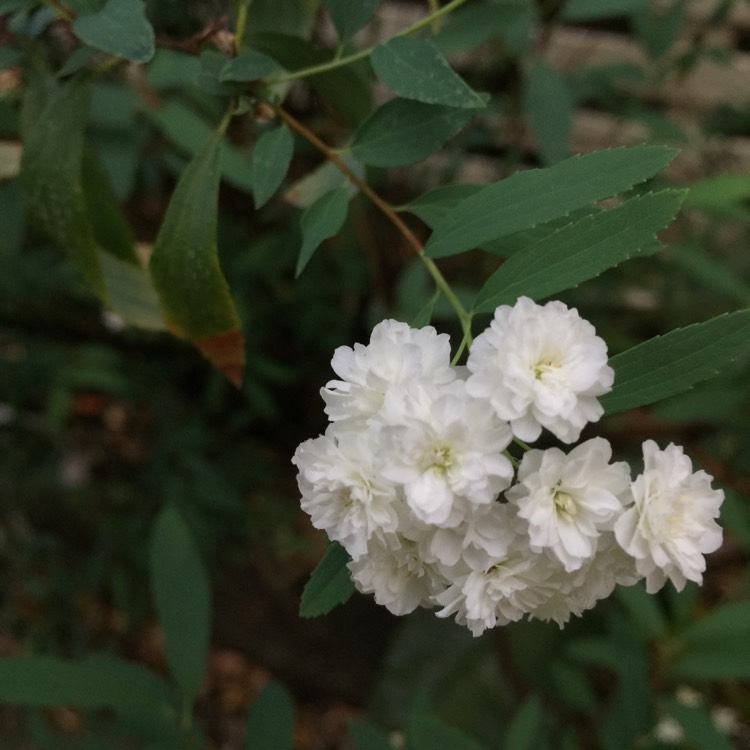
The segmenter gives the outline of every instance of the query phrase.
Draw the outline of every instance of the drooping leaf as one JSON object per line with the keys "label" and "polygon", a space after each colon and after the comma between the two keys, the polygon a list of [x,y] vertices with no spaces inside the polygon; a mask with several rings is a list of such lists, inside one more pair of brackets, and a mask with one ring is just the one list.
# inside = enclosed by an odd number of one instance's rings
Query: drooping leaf
{"label": "drooping leaf", "polygon": [[429,40],[397,36],[376,47],[371,56],[371,63],[376,74],[381,81],[398,96],[431,104],[440,104],[454,107],[474,109],[486,107],[485,99],[470,88],[452,68],[437,47]]}
{"label": "drooping leaf", "polygon": [[532,65],[524,91],[524,112],[529,122],[544,164],[555,164],[568,156],[570,136],[572,129],[574,102],[570,86],[566,77],[558,70],[542,60],[538,60]]}
{"label": "drooping leaf", "polygon": [[707,321],[691,325],[648,340],[611,358],[609,363],[615,370],[614,389],[600,399],[606,414],[612,414],[640,406],[647,405],[690,388],[696,383],[714,376],[725,366],[750,347],[750,309],[721,315]]}
{"label": "drooping leaf", "polygon": [[[342,171],[331,161],[327,160],[316,168],[295,182],[284,192],[283,197],[290,204],[298,208],[308,208],[324,194],[335,188],[343,186],[346,190],[349,199],[358,193],[358,187],[346,177]],[[351,153],[347,152],[340,156],[342,160],[354,174],[360,178],[364,178],[364,166],[359,162],[355,160]]]}
{"label": "drooping leaf", "polygon": [[167,505],[156,519],[150,542],[150,563],[151,585],[158,617],[164,635],[164,647],[170,672],[183,697],[185,705],[191,705],[203,682],[206,667],[210,630],[211,604],[208,576],[186,522],[175,507]]}
{"label": "drooping leaf", "polygon": [[239,319],[219,264],[217,245],[218,192],[220,176],[220,146],[223,135],[220,129],[209,140],[184,171],[174,191],[155,243],[149,267],[166,321],[177,332],[189,337],[202,353],[235,385],[241,385],[245,359]]}
{"label": "drooping leaf", "polygon": [[293,746],[294,722],[294,705],[288,692],[279,684],[273,681],[268,681],[265,685],[251,706],[246,725],[246,732],[244,746],[245,750],[292,750]]}
{"label": "drooping leaf", "polygon": [[333,541],[327,548],[324,556],[313,571],[304,589],[300,604],[300,616],[308,618],[325,614],[338,605],[346,602],[354,592],[355,588],[350,576],[347,566],[349,559],[348,552],[339,544]]}
{"label": "drooping leaf", "polygon": [[252,176],[255,207],[259,208],[267,202],[281,184],[287,172],[294,150],[294,139],[289,129],[284,123],[276,128],[261,135],[253,149],[252,158]]}
{"label": "drooping leaf", "polygon": [[465,126],[474,114],[471,109],[450,107],[397,98],[388,102],[376,110],[358,129],[351,145],[352,154],[363,163],[377,166],[388,167],[411,164],[423,160],[439,148]]}
{"label": "drooping leaf", "polygon": [[145,16],[145,8],[143,0],[107,0],[101,9],[93,13],[78,16],[72,23],[72,31],[80,39],[91,47],[137,62],[146,62],[153,56],[155,49],[155,40],[153,28]]}
{"label": "drooping leaf", "polygon": [[229,60],[223,65],[219,77],[221,81],[251,81],[261,79],[271,75],[279,71],[279,65],[273,58],[256,50],[248,50]]}
{"label": "drooping leaf", "polygon": [[303,240],[295,272],[298,277],[309,261],[315,251],[324,240],[337,234],[346,219],[348,206],[348,194],[345,187],[338,187],[324,194],[305,210],[301,219],[301,225]]}
{"label": "drooping leaf", "polygon": [[492,311],[501,304],[512,304],[522,295],[538,299],[563,291],[597,275],[631,257],[658,249],[660,244],[654,242],[655,234],[669,223],[679,208],[683,193],[676,191],[664,191],[633,198],[612,209],[593,214],[550,234],[539,242],[511,256],[488,280],[479,293],[474,308],[478,312]]}
{"label": "drooping leaf", "polygon": [[353,739],[356,750],[392,750],[392,747],[385,732],[374,724],[366,720],[357,718],[349,721],[348,726],[349,732]]}
{"label": "drooping leaf", "polygon": [[348,0],[323,0],[330,14],[337,32],[341,40],[347,40],[367,24],[381,0],[359,0],[355,2]]}
{"label": "drooping leaf", "polygon": [[428,256],[437,258],[456,254],[487,242],[560,217],[591,203],[622,192],[652,176],[671,161],[677,151],[663,146],[637,146],[594,152],[586,155],[572,157],[550,168],[522,171],[506,179],[486,186],[458,203],[437,223],[425,249]]}
{"label": "drooping leaf", "polygon": [[445,750],[449,748],[453,750],[483,750],[478,742],[461,730],[457,728],[447,724],[437,717],[429,714],[417,714],[411,718],[407,728],[407,750]]}
{"label": "drooping leaf", "polygon": [[26,204],[30,213],[49,236],[71,255],[74,263],[100,298],[105,298],[106,290],[98,259],[97,243],[87,212],[85,196],[81,180],[84,134],[89,104],[89,87],[78,81],[72,81],[53,92],[42,106],[43,94],[39,89],[30,89],[26,105],[41,109],[38,115],[26,118],[29,125],[24,138],[25,143],[20,176]]}

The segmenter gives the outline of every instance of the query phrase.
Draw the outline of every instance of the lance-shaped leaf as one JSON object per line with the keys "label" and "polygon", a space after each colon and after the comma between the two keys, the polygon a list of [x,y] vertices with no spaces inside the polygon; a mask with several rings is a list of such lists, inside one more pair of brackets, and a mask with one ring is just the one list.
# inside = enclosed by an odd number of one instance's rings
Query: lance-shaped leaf
{"label": "lance-shaped leaf", "polygon": [[340,39],[347,40],[368,23],[374,12],[380,0],[358,0],[354,2],[350,0],[323,0],[328,10]]}
{"label": "lance-shaped leaf", "polygon": [[244,746],[245,750],[292,750],[293,746],[294,724],[294,705],[291,697],[284,687],[273,681],[268,681],[260,692],[251,706],[246,725],[246,732]]}
{"label": "lance-shaped leaf", "polygon": [[660,245],[655,240],[655,234],[670,222],[678,210],[683,196],[682,192],[669,190],[633,198],[612,209],[593,214],[554,232],[535,244],[511,256],[488,280],[479,293],[473,309],[477,312],[488,312],[503,304],[512,304],[523,294],[537,300],[573,287],[634,256],[659,250]]}
{"label": "lance-shaped leaf", "polygon": [[324,556],[313,571],[303,591],[299,612],[301,617],[313,617],[325,614],[339,604],[346,602],[354,592],[355,588],[350,576],[347,566],[350,558],[345,549],[338,543],[332,542],[327,548]]}
{"label": "lance-shaped leaf", "polygon": [[325,193],[306,209],[301,218],[301,226],[303,237],[303,242],[296,269],[296,276],[298,277],[309,261],[315,251],[324,240],[337,234],[346,219],[348,206],[348,190],[342,186]]}
{"label": "lance-shaped leaf", "polygon": [[750,309],[733,313],[721,315],[710,320],[674,330],[662,336],[657,336],[611,358],[609,363],[615,370],[614,389],[600,399],[607,415],[649,404],[689,389],[695,384],[718,374],[720,370],[742,353],[750,350]]}
{"label": "lance-shaped leaf", "polygon": [[92,47],[137,62],[146,62],[153,56],[155,49],[154,30],[145,16],[145,8],[143,0],[108,0],[101,9],[93,13],[78,16],[73,22],[72,31],[81,40]]}
{"label": "lance-shaped leaf", "polygon": [[170,672],[182,695],[185,706],[191,706],[204,680],[209,642],[211,606],[208,576],[186,522],[175,507],[167,505],[156,519],[150,543],[150,561],[151,585],[159,621],[163,631],[165,651]]}
{"label": "lance-shaped leaf", "polygon": [[390,101],[379,108],[358,128],[351,145],[352,154],[362,163],[386,167],[412,164],[426,158],[462,129],[475,113],[471,109],[450,107],[397,98]]}
{"label": "lance-shaped leaf", "polygon": [[293,137],[289,129],[284,123],[280,126],[262,135],[254,146],[252,154],[252,178],[255,207],[259,208],[266,203],[279,187],[284,179],[293,155],[294,145]]}
{"label": "lance-shaped leaf", "polygon": [[454,71],[438,48],[430,40],[401,36],[397,36],[375,48],[371,56],[371,63],[376,74],[381,81],[398,96],[423,102],[470,109],[485,108],[486,99],[471,89],[461,77]]}
{"label": "lance-shaped leaf", "polygon": [[502,237],[566,215],[595,201],[616,195],[649,178],[669,163],[677,152],[673,149],[660,146],[638,146],[594,152],[583,156],[575,156],[549,168],[522,171],[508,178],[489,185],[458,202],[436,225],[424,251],[431,257],[442,257],[456,254]]}
{"label": "lance-shaped leaf", "polygon": [[224,133],[221,129],[215,133],[187,166],[176,187],[157,237],[149,267],[165,318],[172,329],[179,334],[187,336],[206,357],[235,385],[241,385],[245,362],[244,349],[239,320],[225,279],[219,264],[217,245],[218,193],[220,178],[220,146]]}
{"label": "lance-shaped leaf", "polygon": [[27,208],[40,226],[53,240],[70,253],[74,263],[100,298],[106,298],[105,283],[99,263],[97,244],[88,214],[81,176],[85,128],[89,105],[89,87],[78,81],[73,81],[51,93],[45,104],[41,104],[45,93],[38,87],[30,89],[27,105],[40,113],[34,117],[27,117],[28,127],[25,133],[25,143],[20,176]]}

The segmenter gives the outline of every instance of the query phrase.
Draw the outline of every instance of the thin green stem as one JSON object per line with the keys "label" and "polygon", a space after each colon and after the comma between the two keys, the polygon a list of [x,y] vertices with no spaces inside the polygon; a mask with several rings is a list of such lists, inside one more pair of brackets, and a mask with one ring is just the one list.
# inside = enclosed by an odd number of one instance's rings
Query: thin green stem
{"label": "thin green stem", "polygon": [[237,15],[234,38],[234,44],[236,53],[239,54],[244,36],[247,23],[249,3],[245,0],[241,0],[237,5]]}
{"label": "thin green stem", "polygon": [[457,362],[465,348],[471,346],[472,340],[471,327],[472,317],[471,313],[466,311],[462,304],[432,259],[426,256],[421,252],[420,257],[435,283],[438,288],[446,297],[456,313],[463,333],[463,339],[454,358]]}
{"label": "thin green stem", "polygon": [[44,4],[53,9],[61,19],[69,23],[75,20],[76,16],[75,12],[65,6],[58,0],[44,0]]}
{"label": "thin green stem", "polygon": [[[430,9],[430,14],[434,14],[440,10],[440,0],[428,0],[428,5]],[[433,20],[432,25],[432,31],[433,35],[438,34],[440,30],[441,25],[440,18],[438,18]]]}
{"label": "thin green stem", "polygon": [[517,444],[519,446],[525,451],[527,451],[531,450],[531,447],[524,442],[517,438],[515,436],[512,441]]}
{"label": "thin green stem", "polygon": [[[340,68],[362,59],[367,58],[378,45],[372,46],[348,55],[339,57],[324,63],[270,77],[266,80],[269,85],[295,80],[308,77]],[[399,37],[409,35],[436,21],[464,4],[468,0],[454,0],[397,33],[393,37]]]}

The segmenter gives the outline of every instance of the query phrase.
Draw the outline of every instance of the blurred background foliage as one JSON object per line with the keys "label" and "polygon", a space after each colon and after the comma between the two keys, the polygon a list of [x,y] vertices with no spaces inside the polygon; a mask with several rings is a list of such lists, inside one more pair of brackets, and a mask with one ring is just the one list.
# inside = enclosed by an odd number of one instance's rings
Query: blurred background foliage
{"label": "blurred background foliage", "polygon": [[[213,632],[208,674],[198,701],[198,717],[209,748],[241,748],[245,713],[270,674],[296,698],[296,748],[385,748],[383,730],[404,730],[412,748],[673,748],[715,750],[750,747],[750,393],[746,360],[683,396],[605,421],[601,427],[621,455],[635,461],[643,438],[680,442],[725,490],[725,545],[710,558],[705,587],[647,597],[640,588],[624,590],[560,632],[555,625],[522,622],[474,639],[465,631],[422,611],[399,621],[360,596],[319,620],[299,620],[296,608],[303,587],[324,543],[299,510],[291,456],[297,443],[325,429],[318,389],[329,379],[333,348],[367,339],[371,325],[388,315],[409,321],[433,294],[408,245],[362,196],[354,196],[343,231],[323,245],[296,280],[301,209],[342,178],[299,138],[281,190],[258,210],[250,194],[252,146],[277,123],[253,107],[229,125],[220,198],[219,253],[242,323],[248,364],[243,388],[236,390],[189,346],[163,333],[130,329],[101,306],[67,258],[25,216],[17,174],[20,151],[20,105],[33,58],[63,77],[96,59],[95,51],[80,45],[51,2],[0,2],[0,655],[34,652],[72,657],[107,651],[163,671],[164,656],[149,591],[148,543],[155,517],[168,502],[186,519],[213,582]],[[393,205],[405,205],[426,191],[451,182],[488,182],[525,167],[552,164],[571,153],[640,142],[675,144],[682,152],[660,181],[690,188],[683,211],[665,235],[666,251],[616,269],[562,297],[595,324],[613,354],[658,333],[749,305],[750,297],[750,3],[743,0],[471,0],[427,32],[475,90],[491,93],[491,103],[439,152],[414,165],[366,168],[367,180]],[[238,6],[217,0],[148,0],[146,13],[156,32],[156,54],[148,63],[119,66],[97,76],[86,133],[145,255],[155,239],[178,175],[218,123],[237,85],[219,79],[223,41]],[[342,148],[384,95],[365,61],[290,86],[286,106],[331,146]],[[327,10],[313,0],[252,0],[244,43],[294,70],[329,59],[338,45]],[[1,707],[0,732],[4,747],[116,747],[112,728],[100,715],[68,710],[44,713]],[[435,9],[436,3],[382,1],[373,19],[340,53],[370,45]],[[459,294],[475,292],[499,262],[496,256],[478,253],[444,260],[440,266]],[[64,6],[84,16],[103,7],[101,0],[70,0]],[[450,310],[436,307],[434,323],[455,333]],[[427,226],[409,217],[414,230],[426,238]],[[494,255],[513,252],[512,239]],[[454,737],[441,721],[463,730]]]}

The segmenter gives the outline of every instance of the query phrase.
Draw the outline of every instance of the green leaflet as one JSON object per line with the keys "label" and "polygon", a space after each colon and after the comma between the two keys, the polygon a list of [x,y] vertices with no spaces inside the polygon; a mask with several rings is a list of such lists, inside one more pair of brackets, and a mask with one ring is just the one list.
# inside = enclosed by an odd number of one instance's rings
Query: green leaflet
{"label": "green leaflet", "polygon": [[570,135],[572,130],[574,103],[573,96],[567,78],[559,71],[542,60],[537,60],[531,68],[524,89],[524,99],[523,103],[524,113],[530,125],[544,164],[554,164],[568,156]]}
{"label": "green leaflet", "polygon": [[532,695],[523,704],[509,725],[505,740],[505,750],[534,750],[539,746],[544,726],[544,710],[538,696]]}
{"label": "green leaflet", "polygon": [[84,15],[80,15],[72,22],[72,31],[80,39],[91,47],[137,62],[146,62],[154,55],[155,47],[154,30],[145,16],[145,8],[143,0],[108,0],[100,11]]}
{"label": "green leaflet", "polygon": [[618,194],[649,178],[671,161],[677,151],[663,146],[637,146],[595,152],[582,156],[574,156],[550,168],[522,171],[506,179],[486,186],[459,202],[438,221],[424,251],[428,256],[436,258],[457,254],[490,241],[566,215],[595,201]]}
{"label": "green leaflet", "polygon": [[614,389],[600,399],[606,414],[614,414],[629,409],[650,404],[677,393],[687,390],[697,383],[718,374],[722,368],[746,350],[750,344],[750,309],[722,315],[706,321],[675,330],[661,336],[657,336],[611,358],[609,363],[615,370]]}
{"label": "green leaflet", "polygon": [[293,155],[294,147],[294,140],[290,130],[284,123],[276,128],[261,135],[254,147],[252,154],[252,178],[254,199],[256,209],[264,205],[276,191],[284,179]]}
{"label": "green leaflet", "polygon": [[218,195],[220,176],[220,148],[224,130],[220,128],[196,155],[186,168],[174,191],[155,243],[149,267],[165,318],[175,331],[190,338],[208,359],[236,385],[241,383],[245,363],[243,342],[240,332],[240,323],[227,284],[220,267],[217,247]]}
{"label": "green leaflet", "polygon": [[385,167],[413,164],[424,159],[438,149],[467,124],[474,114],[471,109],[450,107],[397,98],[388,102],[376,110],[356,131],[351,147],[352,155],[362,163]]}
{"label": "green leaflet", "polygon": [[380,1],[381,0],[358,0],[354,2],[350,0],[324,0],[324,4],[327,8],[330,14],[337,32],[341,40],[347,40],[368,23]]}
{"label": "green leaflet", "polygon": [[354,592],[355,588],[347,568],[348,554],[342,546],[336,542],[331,542],[327,548],[324,556],[313,571],[304,589],[301,599],[299,616],[308,618],[325,614],[339,604],[344,603]]}
{"label": "green leaflet", "polygon": [[170,672],[182,695],[184,704],[191,705],[203,682],[206,665],[210,631],[211,605],[208,576],[186,523],[175,507],[167,504],[155,521],[150,544],[150,562],[151,584],[159,621],[164,633],[164,645]]}
{"label": "green leaflet", "polygon": [[654,234],[669,223],[679,209],[684,193],[669,190],[633,198],[614,208],[589,215],[550,234],[540,241],[512,255],[488,280],[479,293],[473,309],[477,312],[489,312],[502,304],[512,304],[523,294],[536,300],[571,288],[636,255],[652,252],[660,247]]}
{"label": "green leaflet", "polygon": [[226,62],[220,70],[219,81],[252,81],[267,77],[279,71],[279,64],[271,57],[255,50],[249,50]]}
{"label": "green leaflet", "polygon": [[301,220],[303,242],[298,260],[295,274],[298,278],[315,251],[324,240],[338,233],[345,221],[347,214],[349,196],[346,187],[342,186],[326,192],[304,211]]}
{"label": "green leaflet", "polygon": [[486,107],[486,101],[481,95],[471,89],[453,70],[437,47],[430,40],[396,36],[375,48],[371,56],[371,62],[374,70],[379,79],[398,96],[431,104],[440,104],[454,107],[474,109]]}
{"label": "green leaflet", "polygon": [[437,717],[429,714],[418,714],[410,719],[407,729],[407,747],[411,750],[445,750],[449,748],[453,750],[482,750],[482,746],[467,734],[460,730],[445,723]]}
{"label": "green leaflet", "polygon": [[288,692],[279,684],[273,681],[268,681],[265,685],[251,706],[246,725],[246,732],[244,746],[245,750],[292,750],[293,746],[294,722],[294,705]]}

